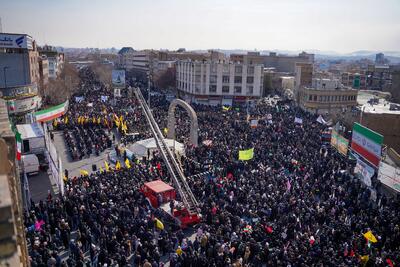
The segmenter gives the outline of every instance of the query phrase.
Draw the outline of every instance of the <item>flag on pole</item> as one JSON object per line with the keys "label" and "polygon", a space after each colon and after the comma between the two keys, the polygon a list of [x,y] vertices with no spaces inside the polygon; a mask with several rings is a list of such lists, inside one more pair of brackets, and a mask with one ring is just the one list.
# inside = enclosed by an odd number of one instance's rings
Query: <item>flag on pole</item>
{"label": "flag on pole", "polygon": [[64,119],[64,123],[67,124],[68,124],[68,116],[65,116]]}
{"label": "flag on pole", "polygon": [[80,170],[80,174],[84,176],[89,176],[89,175],[88,171],[84,170]]}
{"label": "flag on pole", "polygon": [[16,156],[17,160],[21,160],[22,148],[22,142],[21,135],[17,130],[15,134],[16,141],[16,145],[17,151]]}
{"label": "flag on pole", "polygon": [[121,169],[121,165],[120,161],[117,161],[115,167],[116,170],[120,170]]}
{"label": "flag on pole", "polygon": [[232,108],[230,106],[222,106],[223,111],[228,111]]}
{"label": "flag on pole", "polygon": [[160,230],[164,230],[164,225],[163,224],[159,219],[155,218],[156,229],[157,228]]}
{"label": "flag on pole", "polygon": [[100,167],[100,173],[103,173],[104,171],[101,165]]}
{"label": "flag on pole", "polygon": [[302,118],[295,117],[295,118],[294,122],[300,124],[304,123],[303,122]]}
{"label": "flag on pole", "polygon": [[107,161],[103,162],[105,163],[105,167],[107,173],[108,171],[109,173],[110,169],[109,165]]}
{"label": "flag on pole", "polygon": [[251,160],[254,156],[254,148],[250,148],[252,149],[244,150],[239,150],[239,160],[244,160],[242,161]]}
{"label": "flag on pole", "polygon": [[362,235],[369,241],[373,243],[376,243],[377,241],[376,237],[374,236],[371,230],[367,232]]}
{"label": "flag on pole", "polygon": [[291,184],[289,178],[286,183],[287,189],[287,191],[290,191],[291,189]]}
{"label": "flag on pole", "polygon": [[365,266],[369,260],[369,255],[363,255],[365,256],[360,256],[360,261],[361,259],[362,266]]}
{"label": "flag on pole", "polygon": [[165,135],[169,134],[168,133],[168,128],[164,128],[163,130]]}
{"label": "flag on pole", "polygon": [[128,157],[125,161],[125,165],[129,170],[131,167]]}

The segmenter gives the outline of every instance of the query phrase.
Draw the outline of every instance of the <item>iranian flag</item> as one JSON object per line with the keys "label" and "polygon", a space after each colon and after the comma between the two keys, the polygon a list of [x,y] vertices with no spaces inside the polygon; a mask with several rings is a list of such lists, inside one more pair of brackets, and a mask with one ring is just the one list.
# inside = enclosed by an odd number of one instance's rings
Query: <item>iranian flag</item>
{"label": "iranian flag", "polygon": [[351,146],[352,150],[361,156],[377,168],[379,167],[379,163],[381,158],[381,151],[383,140],[383,136],[368,128],[361,125],[362,124],[355,123],[353,127],[352,141]]}
{"label": "iranian flag", "polygon": [[68,101],[65,102],[61,104],[50,108],[45,110],[38,111],[34,113],[37,122],[45,122],[50,121],[56,118],[60,117],[65,114],[68,108]]}
{"label": "iranian flag", "polygon": [[17,131],[15,135],[16,139],[16,144],[17,152],[16,156],[17,160],[21,160],[22,144],[21,134]]}
{"label": "iranian flag", "polygon": [[7,103],[9,111],[15,111],[15,100],[11,100],[7,101]]}

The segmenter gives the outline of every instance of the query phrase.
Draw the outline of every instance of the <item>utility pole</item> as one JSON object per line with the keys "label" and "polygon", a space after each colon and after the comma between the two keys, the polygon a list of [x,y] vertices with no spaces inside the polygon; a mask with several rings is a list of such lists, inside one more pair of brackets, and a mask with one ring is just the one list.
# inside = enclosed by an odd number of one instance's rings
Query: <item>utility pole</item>
{"label": "utility pole", "polygon": [[3,66],[3,68],[4,77],[5,89],[7,89],[7,83],[6,74],[6,70],[10,67],[5,66],[4,68]]}

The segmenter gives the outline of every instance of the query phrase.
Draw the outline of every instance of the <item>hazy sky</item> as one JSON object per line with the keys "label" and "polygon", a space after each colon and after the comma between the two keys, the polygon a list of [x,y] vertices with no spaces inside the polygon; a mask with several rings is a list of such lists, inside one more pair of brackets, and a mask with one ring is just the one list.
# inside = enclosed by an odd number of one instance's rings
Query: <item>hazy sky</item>
{"label": "hazy sky", "polygon": [[176,49],[182,47],[193,49],[219,48],[223,49],[292,50],[308,50],[313,49],[343,52],[350,52],[358,50],[400,51],[400,0],[183,0],[34,0],[0,0],[0,13],[4,32],[21,32],[28,33],[37,40],[39,44],[61,45],[67,47],[114,47],[131,46],[137,49],[152,48]]}

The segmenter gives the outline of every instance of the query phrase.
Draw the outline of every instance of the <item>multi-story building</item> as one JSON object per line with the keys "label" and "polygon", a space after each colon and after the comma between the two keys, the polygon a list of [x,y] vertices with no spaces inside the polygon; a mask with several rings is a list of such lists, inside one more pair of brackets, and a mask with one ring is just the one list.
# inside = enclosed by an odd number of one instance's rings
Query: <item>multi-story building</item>
{"label": "multi-story building", "polygon": [[229,59],[233,62],[248,64],[263,64],[267,68],[275,68],[276,72],[280,72],[295,73],[295,63],[314,63],[314,55],[303,52],[296,56],[277,55],[275,52],[270,52],[269,55],[261,55],[260,52],[247,52],[247,54],[231,54]]}
{"label": "multi-story building", "polygon": [[347,72],[343,72],[341,75],[341,81],[343,85],[347,87],[351,87],[355,89],[359,89],[363,90],[367,89],[367,77],[364,71],[358,73]]}
{"label": "multi-story building", "polygon": [[43,57],[39,57],[39,65],[40,83],[40,87],[42,88],[46,85],[48,84],[49,78],[49,62],[46,56],[41,56]]}
{"label": "multi-story building", "polygon": [[380,65],[386,64],[385,63],[385,58],[383,53],[379,53],[377,54],[376,55],[375,60],[375,64]]}
{"label": "multi-story building", "polygon": [[386,91],[390,88],[392,81],[390,65],[368,65],[368,68],[366,73],[367,79],[367,89],[372,90]]}
{"label": "multi-story building", "polygon": [[54,47],[46,45],[38,49],[41,56],[46,56],[48,62],[49,78],[52,79],[56,79],[61,73],[63,69],[64,65],[64,53],[61,53],[57,51]]}
{"label": "multi-story building", "polygon": [[41,98],[37,95],[38,91],[38,84],[40,80],[38,53],[35,41],[28,34],[0,33],[0,93],[1,97],[8,100],[9,110],[10,114],[23,114],[37,109],[41,103]]}
{"label": "multi-story building", "polygon": [[298,63],[309,63],[313,64],[314,62],[314,54],[309,54],[305,52],[300,53],[298,56],[294,56],[278,55],[274,52],[272,52],[268,54],[270,55],[262,55],[263,59],[263,63],[265,67],[272,67],[276,68],[277,71],[281,72],[285,72],[294,73],[295,71],[295,64]]}
{"label": "multi-story building", "polygon": [[25,228],[23,220],[24,213],[24,209],[30,201],[28,195],[25,194],[27,186],[27,180],[26,176],[20,174],[16,158],[16,145],[15,134],[11,129],[6,102],[2,99],[0,99],[0,164],[0,254],[0,266],[30,266],[29,258],[25,235]]}
{"label": "multi-story building", "polygon": [[313,74],[313,64],[311,63],[296,63],[295,66],[295,74],[294,87],[293,96],[297,103],[299,103],[299,88],[303,86],[311,86],[312,82]]}
{"label": "multi-story building", "polygon": [[262,96],[263,82],[263,66],[260,64],[246,64],[230,62],[221,60],[215,61],[210,60],[206,61],[200,61],[182,60],[176,62],[176,77],[177,89],[183,96],[186,101],[205,104],[216,105],[220,104],[227,105],[238,104],[243,103],[247,100],[258,98]]}
{"label": "multi-story building", "polygon": [[391,69],[391,76],[392,78],[391,85],[390,87],[385,89],[384,91],[387,91],[391,93],[392,100],[397,103],[400,103],[400,65],[394,65],[390,67]]}
{"label": "multi-story building", "polygon": [[145,73],[149,71],[153,65],[153,61],[158,60],[158,51],[151,50],[137,51],[130,47],[123,47],[119,52],[119,67],[124,69],[128,71],[131,70],[135,70],[141,72],[145,72]]}
{"label": "multi-story building", "polygon": [[300,86],[298,90],[298,104],[302,109],[315,114],[337,114],[343,112],[350,111],[357,106],[357,90],[348,87],[344,87],[339,80],[333,79],[319,79],[313,78],[311,86]]}

